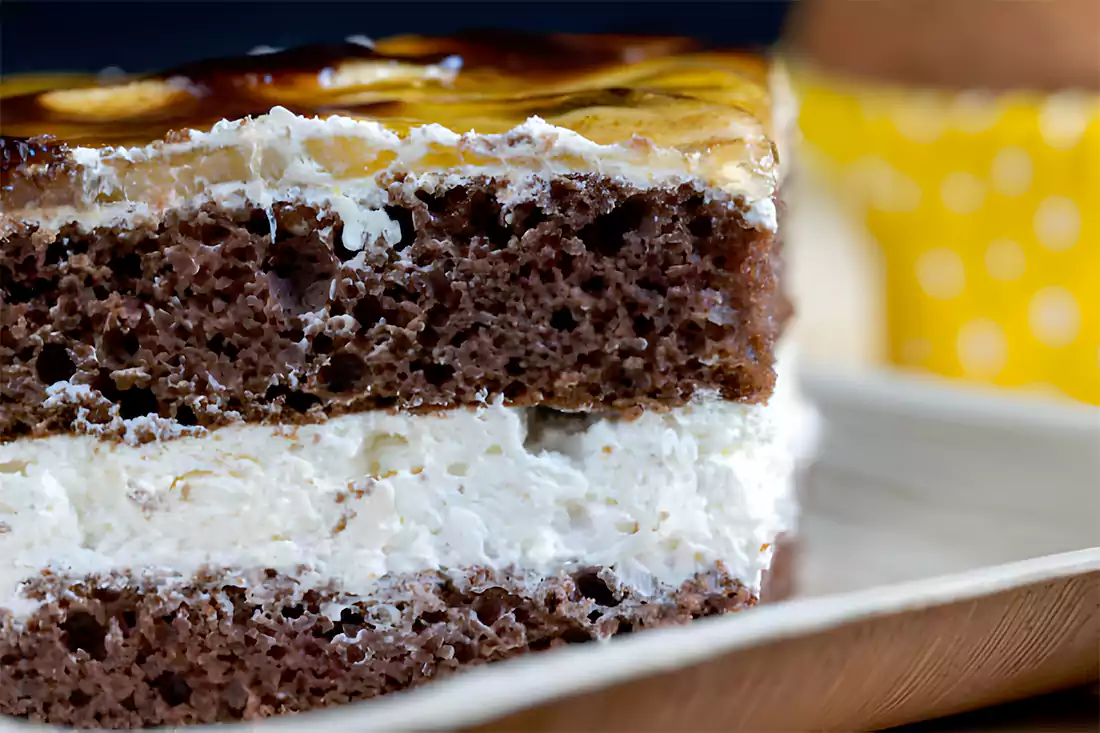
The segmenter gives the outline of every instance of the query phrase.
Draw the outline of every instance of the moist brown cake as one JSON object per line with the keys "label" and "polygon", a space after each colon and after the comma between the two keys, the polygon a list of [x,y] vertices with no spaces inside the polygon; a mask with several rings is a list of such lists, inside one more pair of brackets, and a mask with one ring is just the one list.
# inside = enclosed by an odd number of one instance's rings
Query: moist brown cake
{"label": "moist brown cake", "polygon": [[443,677],[460,668],[508,658],[512,656],[742,609],[756,602],[745,588],[722,571],[687,581],[655,602],[616,586],[613,574],[585,568],[561,577],[541,579],[532,587],[514,572],[475,571],[455,580],[432,572],[382,583],[372,602],[344,605],[332,590],[315,589],[302,593],[293,580],[272,573],[241,587],[200,580],[167,596],[133,578],[90,578],[68,589],[46,580],[29,589],[30,595],[66,599],[47,604],[18,636],[0,635],[0,707],[15,715],[81,727],[167,725],[255,718],[364,699]]}
{"label": "moist brown cake", "polygon": [[789,307],[781,296],[776,194],[780,176],[767,61],[755,56],[702,48],[684,39],[407,37],[207,62],[143,78],[0,81],[0,559],[0,713],[42,722],[111,728],[249,719],[372,698],[488,661],[751,607],[757,604],[778,536],[792,531],[794,458],[788,439],[794,398],[775,373],[777,344]]}
{"label": "moist brown cake", "polygon": [[[60,381],[88,385],[103,398],[90,420],[107,423],[114,404],[124,419],[153,414],[208,428],[234,420],[296,422],[370,409],[440,409],[503,395],[511,405],[537,404],[570,410],[683,405],[700,388],[718,390],[725,399],[758,402],[769,394],[774,380],[772,351],[779,327],[771,238],[744,227],[735,200],[709,200],[689,184],[667,191],[640,191],[587,176],[562,177],[540,196],[515,207],[500,206],[492,182],[479,180],[436,196],[405,197],[394,185],[385,210],[402,225],[399,245],[349,266],[357,253],[341,247],[339,216],[289,204],[275,209],[275,244],[267,213],[257,208],[225,210],[209,203],[183,217],[173,212],[154,227],[83,232],[71,224],[47,245],[31,233],[8,238],[0,263],[5,307],[0,315],[0,358],[6,365],[0,408],[0,438],[70,431],[77,405],[47,403],[46,388]],[[194,398],[209,393],[208,374],[226,388],[203,410]]]}

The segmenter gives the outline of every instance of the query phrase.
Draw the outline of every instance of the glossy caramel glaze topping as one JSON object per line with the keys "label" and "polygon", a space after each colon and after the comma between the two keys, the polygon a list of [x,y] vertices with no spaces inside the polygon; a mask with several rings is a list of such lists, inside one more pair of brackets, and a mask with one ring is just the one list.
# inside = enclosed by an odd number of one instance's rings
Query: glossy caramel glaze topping
{"label": "glossy caramel glaze topping", "polygon": [[703,51],[691,40],[605,36],[533,36],[478,33],[446,38],[396,37],[379,41],[372,47],[353,43],[312,47],[191,64],[156,75],[108,81],[92,75],[17,77],[0,81],[3,112],[0,127],[3,135],[27,138],[47,134],[78,145],[141,144],[161,138],[171,130],[207,129],[217,121],[264,114],[277,104],[304,116],[337,114],[383,121],[392,129],[436,122],[457,131],[504,132],[535,114],[554,124],[595,133],[597,142],[615,142],[631,134],[625,130],[642,110],[697,111],[699,117],[749,116],[768,128],[767,64],[760,58],[740,53]]}
{"label": "glossy caramel glaze topping", "polygon": [[[134,156],[124,153],[125,164],[111,163],[120,147],[163,146],[189,141],[193,130],[210,131],[218,121],[260,117],[279,107],[301,118],[336,116],[379,123],[403,140],[414,129],[435,123],[454,132],[490,136],[513,131],[533,116],[606,147],[605,152],[586,150],[586,170],[601,169],[602,155],[624,160],[642,170],[673,154],[682,173],[737,192],[756,182],[751,199],[771,196],[777,164],[772,132],[769,64],[761,57],[737,52],[708,50],[688,39],[614,36],[537,36],[476,33],[440,38],[410,36],[295,49],[192,64],[154,75],[105,79],[91,75],[17,77],[0,81],[0,159],[3,163],[5,201],[10,211],[63,204],[66,199],[51,196],[50,186],[64,168],[72,179],[75,158],[69,149],[81,148],[132,177],[115,188],[133,187],[133,177],[151,175],[130,165]],[[458,169],[454,166],[475,164],[474,156],[456,157],[443,150],[440,160],[423,154],[409,170]],[[310,153],[326,171],[335,162],[359,159],[364,151],[339,141],[343,147],[327,155]],[[200,165],[199,157],[163,159],[157,164],[178,169]],[[550,154],[560,166],[570,167],[572,151]],[[100,203],[107,199],[97,178]],[[67,200],[80,206],[79,194]],[[43,179],[44,167],[55,173]]]}

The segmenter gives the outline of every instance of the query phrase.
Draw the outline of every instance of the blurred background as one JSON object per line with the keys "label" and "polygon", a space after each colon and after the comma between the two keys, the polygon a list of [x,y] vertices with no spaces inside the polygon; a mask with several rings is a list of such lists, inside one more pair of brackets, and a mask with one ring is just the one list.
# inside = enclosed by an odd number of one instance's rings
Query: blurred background
{"label": "blurred background", "polygon": [[[3,4],[3,47],[0,56],[5,74],[54,70],[96,71],[112,65],[130,72],[147,71],[205,58],[242,54],[259,45],[281,47],[320,42],[338,42],[355,33],[373,37],[410,33],[432,35],[488,27],[530,32],[566,32],[579,33],[624,32],[694,36],[718,45],[765,46],[778,40],[790,3],[780,0],[760,0],[745,2],[656,2],[640,0],[629,2],[586,2],[579,0],[484,2],[397,0],[390,2],[265,2],[241,1],[53,2],[38,0],[5,0]],[[66,44],[41,43],[43,30],[67,40]]]}
{"label": "blurred background", "polygon": [[1075,0],[1023,2],[921,0],[917,2],[854,2],[827,0],[802,2],[786,31],[800,104],[799,162],[806,186],[795,199],[813,209],[798,221],[815,225],[817,242],[799,251],[798,288],[805,294],[803,336],[815,358],[855,365],[884,363],[1023,393],[1100,405],[1100,236],[1100,3]]}

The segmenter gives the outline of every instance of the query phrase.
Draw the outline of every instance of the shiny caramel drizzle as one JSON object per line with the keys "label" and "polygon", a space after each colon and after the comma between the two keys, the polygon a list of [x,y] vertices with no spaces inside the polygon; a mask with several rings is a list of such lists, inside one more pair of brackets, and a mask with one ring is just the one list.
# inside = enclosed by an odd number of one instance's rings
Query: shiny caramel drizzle
{"label": "shiny caramel drizzle", "polygon": [[219,120],[261,115],[278,105],[304,116],[342,115],[381,122],[399,134],[426,123],[438,123],[458,132],[500,133],[536,116],[602,144],[624,142],[638,134],[661,146],[691,152],[730,142],[730,129],[757,130],[766,138],[771,128],[767,62],[758,56],[736,52],[706,50],[688,39],[614,36],[537,36],[478,33],[439,38],[400,35],[370,45],[355,43],[310,47],[191,64],[158,74],[105,80],[94,75],[38,75],[0,79],[0,134],[11,139],[47,135],[78,146],[143,145],[184,129],[208,129]]}

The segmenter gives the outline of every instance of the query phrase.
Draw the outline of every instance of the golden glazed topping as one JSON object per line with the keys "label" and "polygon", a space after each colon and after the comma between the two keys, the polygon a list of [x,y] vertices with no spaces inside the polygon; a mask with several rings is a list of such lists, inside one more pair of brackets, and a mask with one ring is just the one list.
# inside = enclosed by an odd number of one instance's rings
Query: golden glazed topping
{"label": "golden glazed topping", "polygon": [[219,120],[259,115],[278,105],[302,115],[340,115],[383,121],[398,133],[414,125],[438,123],[458,132],[502,133],[534,115],[603,143],[622,142],[637,131],[670,146],[686,138],[701,139],[706,129],[720,137],[733,117],[768,126],[767,66],[760,58],[731,52],[702,52],[686,39],[612,37],[475,35],[449,38],[397,37],[379,41],[372,47],[352,43],[331,47],[312,47],[188,65],[159,75],[104,82],[94,75],[14,78],[0,81],[5,110],[0,126],[5,136],[26,137],[49,134],[75,145],[142,144],[161,138],[170,130],[207,129]]}
{"label": "golden glazed topping", "polygon": [[[768,63],[760,57],[736,52],[706,50],[687,39],[608,36],[533,36],[478,33],[444,38],[408,36],[267,53],[193,64],[156,75],[105,80],[91,75],[17,77],[1,81],[4,185],[3,202],[30,215],[51,206],[133,201],[155,189],[157,200],[178,199],[205,185],[248,179],[287,184],[290,159],[256,161],[256,149],[271,150],[277,137],[308,141],[293,153],[335,180],[361,180],[385,170],[464,172],[506,158],[500,152],[537,137],[568,144],[538,146],[506,157],[510,168],[528,168],[552,158],[558,169],[605,170],[604,161],[643,170],[656,168],[759,199],[772,194],[777,165],[772,129]],[[90,198],[47,195],[60,181],[75,182]],[[415,146],[408,139],[433,124],[464,136],[422,135]],[[250,153],[204,162],[211,154],[240,148],[247,137]],[[191,169],[195,175],[156,175],[149,166]],[[218,121],[260,118],[252,127],[217,125]],[[47,168],[68,163],[69,175],[45,175]],[[335,126],[319,127],[315,118],[342,120]],[[349,121],[371,122],[369,134]],[[279,122],[263,121],[274,108]],[[47,134],[55,141],[27,141]],[[534,117],[538,125],[521,127]]]}

